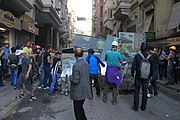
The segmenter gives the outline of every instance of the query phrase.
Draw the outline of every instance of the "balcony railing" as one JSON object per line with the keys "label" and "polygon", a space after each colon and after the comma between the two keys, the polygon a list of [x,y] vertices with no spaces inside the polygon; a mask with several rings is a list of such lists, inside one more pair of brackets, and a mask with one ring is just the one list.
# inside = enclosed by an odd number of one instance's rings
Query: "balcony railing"
{"label": "balcony railing", "polygon": [[127,0],[120,0],[119,3],[120,8],[126,9],[125,8],[129,9],[131,6],[132,2],[131,2]]}

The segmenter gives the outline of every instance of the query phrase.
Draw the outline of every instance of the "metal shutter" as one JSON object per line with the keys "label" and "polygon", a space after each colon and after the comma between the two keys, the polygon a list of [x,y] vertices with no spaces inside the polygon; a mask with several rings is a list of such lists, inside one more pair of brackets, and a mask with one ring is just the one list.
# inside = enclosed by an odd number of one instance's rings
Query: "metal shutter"
{"label": "metal shutter", "polygon": [[16,45],[25,45],[27,41],[31,41],[31,34],[27,32],[22,30],[23,31],[16,31]]}

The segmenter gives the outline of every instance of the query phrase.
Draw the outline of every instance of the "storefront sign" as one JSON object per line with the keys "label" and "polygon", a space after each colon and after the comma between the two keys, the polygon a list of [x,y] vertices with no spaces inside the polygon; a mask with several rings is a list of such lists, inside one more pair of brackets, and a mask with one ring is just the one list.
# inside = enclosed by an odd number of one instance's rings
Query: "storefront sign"
{"label": "storefront sign", "polygon": [[155,39],[155,35],[156,37],[155,32],[145,32],[146,36],[146,40],[149,41],[154,41]]}
{"label": "storefront sign", "polygon": [[169,38],[168,37],[167,42],[171,43],[180,42],[180,37],[175,37],[177,38]]}
{"label": "storefront sign", "polygon": [[31,23],[23,21],[22,24],[22,29],[23,29],[33,34],[38,35],[39,35],[39,29],[36,27],[35,26],[33,23]]}
{"label": "storefront sign", "polygon": [[8,11],[4,11],[2,15],[2,20],[5,25],[10,28],[14,28],[15,26],[15,19],[14,15],[10,12]]}

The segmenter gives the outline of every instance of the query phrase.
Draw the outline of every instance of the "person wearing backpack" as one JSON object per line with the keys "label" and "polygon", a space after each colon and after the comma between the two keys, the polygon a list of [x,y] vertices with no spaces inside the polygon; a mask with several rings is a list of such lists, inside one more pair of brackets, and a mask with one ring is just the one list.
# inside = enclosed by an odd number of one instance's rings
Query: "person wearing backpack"
{"label": "person wearing backpack", "polygon": [[[103,62],[101,62],[101,61],[98,57],[94,55],[94,50],[90,48],[89,50],[88,48],[88,56],[86,58],[86,62],[88,62],[90,70],[90,75],[91,87],[92,85],[92,80],[94,80],[96,90],[96,94],[99,98],[100,94],[100,87],[98,79],[98,74],[101,78],[101,70],[100,66],[101,64],[104,68],[105,66]],[[92,86],[91,88],[92,95],[93,97]]]}
{"label": "person wearing backpack", "polygon": [[10,75],[11,85],[12,85],[14,89],[16,89],[16,85],[18,73],[18,64],[19,60],[18,56],[15,55],[16,49],[17,48],[13,47],[11,49],[12,55],[11,53],[8,57],[8,61],[10,65]]}
{"label": "person wearing backpack", "polygon": [[139,98],[140,88],[142,85],[142,98],[141,109],[143,112],[146,108],[147,102],[147,94],[149,79],[148,81],[150,73],[151,62],[150,64],[148,60],[150,58],[150,54],[149,56],[146,50],[146,44],[143,42],[141,45],[140,51],[135,55],[132,65],[131,70],[131,74],[134,79],[135,79],[134,82],[134,102],[132,107],[131,108],[132,110],[137,111],[138,111],[139,103]]}

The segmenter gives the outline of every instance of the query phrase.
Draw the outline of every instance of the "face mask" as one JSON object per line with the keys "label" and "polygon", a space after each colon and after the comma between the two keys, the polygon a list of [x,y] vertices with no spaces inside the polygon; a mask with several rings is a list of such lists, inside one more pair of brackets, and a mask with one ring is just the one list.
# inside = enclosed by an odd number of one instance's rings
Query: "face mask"
{"label": "face mask", "polygon": [[9,45],[4,45],[7,47],[9,47]]}

